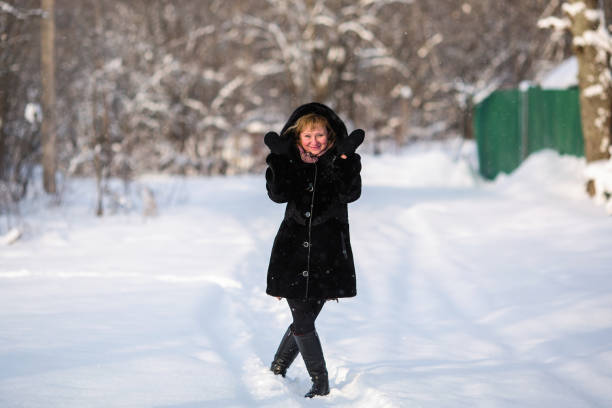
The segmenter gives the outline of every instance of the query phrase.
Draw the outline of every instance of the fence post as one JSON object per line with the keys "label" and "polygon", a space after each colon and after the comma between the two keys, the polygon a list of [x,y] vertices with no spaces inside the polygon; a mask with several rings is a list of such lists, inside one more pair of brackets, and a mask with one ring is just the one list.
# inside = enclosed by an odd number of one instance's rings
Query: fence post
{"label": "fence post", "polygon": [[529,134],[528,136],[529,104],[529,93],[530,83],[527,81],[523,81],[519,84],[520,94],[520,99],[519,120],[521,136],[520,140],[521,144],[520,151],[521,156],[519,162],[519,164],[527,158],[528,154],[528,142]]}

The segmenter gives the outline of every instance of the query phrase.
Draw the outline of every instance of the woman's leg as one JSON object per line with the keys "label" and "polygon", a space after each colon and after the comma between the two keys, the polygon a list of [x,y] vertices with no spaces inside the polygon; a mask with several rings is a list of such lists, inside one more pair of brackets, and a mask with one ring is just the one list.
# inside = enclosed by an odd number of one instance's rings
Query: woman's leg
{"label": "woman's leg", "polygon": [[311,398],[317,395],[327,395],[329,391],[328,375],[321,345],[314,323],[323,306],[325,300],[307,301],[288,299],[289,304],[293,318],[294,339],[303,358],[305,365],[313,383],[312,387],[305,397]]}
{"label": "woman's leg", "polygon": [[325,299],[317,300],[287,299],[293,318],[293,334],[300,335],[306,334],[315,330],[315,321],[323,307],[325,302]]}
{"label": "woman's leg", "polygon": [[[283,336],[276,352],[272,363],[270,369],[275,375],[281,375],[285,377],[287,371],[299,352],[298,347],[293,336],[294,332],[294,324],[292,323],[287,329]],[[317,300],[313,301],[303,302],[298,303],[296,309],[302,310],[299,314],[300,326],[310,326],[309,320],[313,320],[312,325],[314,331],[314,321],[320,312],[325,302],[324,300]]]}
{"label": "woman's leg", "polygon": [[271,364],[270,370],[276,375],[280,375],[285,377],[287,370],[293,362],[299,352],[298,347],[293,336],[293,325],[290,325],[287,329],[282,338],[274,357],[274,359]]}

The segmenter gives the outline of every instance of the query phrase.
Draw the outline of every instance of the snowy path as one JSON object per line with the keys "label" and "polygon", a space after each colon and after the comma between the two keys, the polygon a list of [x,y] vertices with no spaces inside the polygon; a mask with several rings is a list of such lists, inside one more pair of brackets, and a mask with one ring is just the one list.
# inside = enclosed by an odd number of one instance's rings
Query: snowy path
{"label": "snowy path", "polygon": [[[473,182],[467,169],[438,151],[384,159],[364,158],[364,196],[350,208],[352,238],[358,273],[358,297],[326,305],[318,323],[330,373],[331,395],[310,401],[302,397],[310,382],[299,359],[284,379],[272,376],[267,369],[279,338],[291,318],[285,303],[264,295],[265,273],[271,244],[284,210],[267,199],[261,177],[200,180],[150,179],[160,198],[161,216],[146,221],[134,215],[93,219],[89,201],[78,197],[61,208],[37,212],[31,223],[30,238],[0,250],[0,407],[351,407],[606,407],[612,405],[612,220],[581,195],[580,162],[544,152],[531,160],[513,176],[484,186]],[[403,175],[395,181],[387,179],[391,169]],[[442,169],[453,177],[439,176],[430,169]]]}

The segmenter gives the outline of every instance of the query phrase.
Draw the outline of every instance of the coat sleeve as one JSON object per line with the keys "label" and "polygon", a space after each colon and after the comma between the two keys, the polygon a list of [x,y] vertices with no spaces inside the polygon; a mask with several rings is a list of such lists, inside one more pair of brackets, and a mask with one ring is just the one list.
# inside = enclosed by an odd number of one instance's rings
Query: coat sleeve
{"label": "coat sleeve", "polygon": [[360,156],[355,153],[345,159],[337,158],[334,164],[338,177],[337,185],[339,198],[342,203],[349,203],[355,201],[361,196],[361,165]]}
{"label": "coat sleeve", "polygon": [[278,203],[283,203],[289,201],[292,193],[292,183],[294,170],[290,160],[285,156],[272,153],[267,156],[266,161],[268,165],[265,176],[266,178],[266,189],[271,200]]}

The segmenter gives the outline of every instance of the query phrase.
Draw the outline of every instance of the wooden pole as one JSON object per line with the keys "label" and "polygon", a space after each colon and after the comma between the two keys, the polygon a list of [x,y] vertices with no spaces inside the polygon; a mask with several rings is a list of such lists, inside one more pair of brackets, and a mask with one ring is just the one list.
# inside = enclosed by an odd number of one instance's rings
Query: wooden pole
{"label": "wooden pole", "polygon": [[43,182],[44,188],[47,193],[56,193],[56,183],[55,179],[56,163],[56,118],[55,69],[54,46],[55,34],[54,11],[54,0],[41,0],[41,7],[44,12],[44,16],[41,20],[41,70],[42,92],[42,106],[43,116],[41,134],[42,132],[42,150]]}

